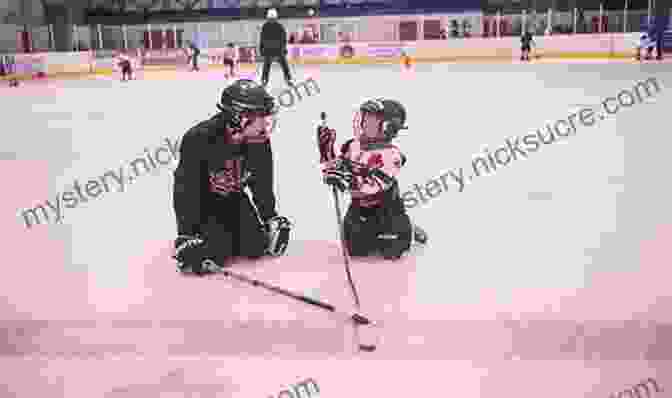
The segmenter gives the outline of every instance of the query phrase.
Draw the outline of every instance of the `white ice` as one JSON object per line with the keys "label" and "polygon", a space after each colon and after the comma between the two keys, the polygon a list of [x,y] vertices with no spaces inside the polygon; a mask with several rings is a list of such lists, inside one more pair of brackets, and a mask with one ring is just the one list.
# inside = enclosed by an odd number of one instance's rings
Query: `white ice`
{"label": "white ice", "polygon": [[[337,230],[330,192],[321,184],[314,131],[320,112],[326,111],[341,143],[351,135],[352,116],[358,104],[372,96],[399,99],[407,107],[409,129],[396,142],[410,159],[399,180],[403,192],[461,166],[468,170],[473,156],[506,144],[505,139],[526,135],[587,105],[595,105],[653,76],[661,85],[661,91],[641,103],[625,108],[590,127],[579,127],[577,135],[540,149],[526,160],[516,160],[487,176],[476,177],[459,193],[453,183],[447,192],[408,211],[413,221],[429,232],[429,245],[413,253],[415,268],[406,281],[409,297],[400,305],[409,319],[466,318],[467,312],[436,314],[432,309],[460,308],[484,311],[473,317],[555,312],[563,319],[614,319],[649,318],[669,321],[672,224],[669,154],[672,99],[672,72],[668,64],[469,64],[420,64],[411,72],[403,72],[398,65],[296,67],[297,81],[313,76],[322,92],[281,111],[279,129],[273,139],[279,212],[294,220],[293,242],[337,241]],[[213,79],[139,80],[124,84],[114,80],[92,79],[49,83],[49,87],[28,84],[15,90],[2,89],[2,171],[7,199],[2,202],[4,241],[3,289],[22,285],[26,291],[43,272],[53,278],[42,301],[58,301],[59,277],[84,274],[88,284],[88,302],[101,312],[122,313],[148,298],[142,289],[154,270],[137,270],[138,264],[152,260],[156,250],[169,246],[176,233],[171,194],[173,163],[139,178],[123,192],[112,192],[65,212],[61,223],[25,228],[19,211],[54,198],[77,179],[81,182],[126,165],[133,159],[164,144],[164,139],[178,140],[190,126],[212,115],[225,81]],[[41,319],[58,315],[28,301],[29,293],[8,296],[0,309],[10,317],[25,313]],[[374,264],[382,285],[399,270],[392,264]],[[100,289],[120,292],[115,301],[97,301]],[[275,94],[282,90],[280,71],[274,71],[271,83]],[[293,286],[311,294],[320,294],[314,285]],[[305,246],[290,244],[289,252],[298,257]],[[326,271],[343,280],[342,265]],[[373,295],[377,285],[369,283],[362,295]],[[584,299],[579,293],[592,290],[599,295]]]}

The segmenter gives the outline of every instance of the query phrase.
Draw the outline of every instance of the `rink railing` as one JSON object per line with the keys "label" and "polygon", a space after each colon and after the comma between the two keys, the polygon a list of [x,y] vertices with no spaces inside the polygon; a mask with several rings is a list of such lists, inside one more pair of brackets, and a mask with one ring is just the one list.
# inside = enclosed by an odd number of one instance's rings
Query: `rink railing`
{"label": "rink railing", "polygon": [[[289,46],[288,56],[291,63],[298,64],[399,63],[404,53],[416,62],[468,61],[475,60],[512,62],[520,56],[520,40],[516,37],[495,38],[473,38],[460,40],[397,42],[360,42],[333,44],[295,45]],[[112,73],[116,68],[118,50],[100,50],[68,53],[37,53],[0,56],[0,74],[12,73],[23,79],[39,76],[68,74]],[[537,58],[595,58],[599,59],[634,58],[639,38],[639,33],[607,33],[603,34],[537,36],[533,55]],[[139,71],[188,69],[188,53],[182,49],[151,50],[137,49],[126,51]],[[223,67],[223,48],[208,48],[201,55],[201,64],[205,69]],[[240,47],[240,61],[244,64],[252,64],[258,61],[255,47]]]}
{"label": "rink railing", "polygon": [[[481,12],[454,14],[408,15],[331,18],[305,18],[281,19],[288,32],[299,40],[310,36],[319,44],[333,44],[345,42],[374,42],[440,40],[463,38],[519,36],[524,29],[530,31],[535,35],[597,33],[628,33],[642,31],[651,19],[650,10],[625,10],[620,11],[586,10],[557,11],[549,9],[544,12],[524,12],[520,14],[502,14],[486,15]],[[195,41],[202,48],[221,48],[231,41],[240,46],[252,46],[258,43],[259,33],[263,20],[244,20],[217,22],[195,22],[168,24],[72,26],[72,30],[68,35],[73,51],[104,50],[168,49],[185,47],[188,42]],[[0,24],[0,52],[11,53],[54,51],[55,45],[53,25],[30,27]]]}

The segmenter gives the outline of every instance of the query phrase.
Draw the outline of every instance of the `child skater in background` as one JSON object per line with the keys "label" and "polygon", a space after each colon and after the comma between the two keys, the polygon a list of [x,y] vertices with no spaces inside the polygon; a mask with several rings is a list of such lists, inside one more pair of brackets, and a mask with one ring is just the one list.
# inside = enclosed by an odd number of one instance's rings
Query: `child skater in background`
{"label": "child skater in background", "polygon": [[525,31],[521,37],[521,54],[520,61],[530,61],[529,55],[531,51],[532,44],[535,44],[532,34],[528,31]]}
{"label": "child skater in background", "polygon": [[653,50],[656,42],[652,36],[648,33],[642,33],[636,47],[636,60],[641,62],[641,53],[642,49],[646,48],[646,52],[645,59],[649,61],[652,57]]}
{"label": "child skater in background", "polygon": [[201,51],[197,45],[194,41],[190,41],[192,42],[189,42],[189,55],[187,63],[191,64],[192,68],[191,71],[200,71],[198,63],[201,52]]}
{"label": "child skater in background", "polygon": [[399,131],[405,129],[406,110],[399,102],[386,99],[376,99],[363,102],[355,118],[354,129],[355,137],[347,141],[342,145],[339,156],[336,157],[334,148],[336,133],[326,125],[326,113],[321,113],[322,123],[317,129],[319,151],[324,183],[350,194],[352,201],[343,220],[339,220],[343,233],[343,243],[350,256],[360,256],[381,255],[386,259],[398,259],[409,249],[414,241],[423,244],[427,242],[427,235],[423,230],[412,224],[406,211],[397,180],[397,176],[406,162],[406,158],[399,148],[391,143]]}
{"label": "child skater in background", "polygon": [[118,64],[117,64],[121,71],[121,82],[132,80],[133,76],[132,64],[129,57],[126,54],[120,53],[118,57]]}
{"label": "child skater in background", "polygon": [[409,54],[408,50],[404,48],[404,49],[401,50],[401,56],[402,66],[407,70],[411,69],[412,65],[412,59]]}
{"label": "child skater in background", "polygon": [[238,67],[238,50],[234,43],[229,43],[224,51],[223,62],[225,66],[225,75],[224,75],[226,79],[233,78],[237,77]]}

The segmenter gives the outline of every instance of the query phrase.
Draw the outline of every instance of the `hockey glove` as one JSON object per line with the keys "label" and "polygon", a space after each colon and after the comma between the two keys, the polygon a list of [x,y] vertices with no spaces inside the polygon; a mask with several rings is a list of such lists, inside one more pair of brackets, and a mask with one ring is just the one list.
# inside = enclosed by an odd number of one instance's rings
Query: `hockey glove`
{"label": "hockey glove", "polygon": [[335,187],[341,192],[349,191],[353,188],[355,181],[354,176],[351,171],[344,167],[336,163],[335,167],[326,168],[323,172],[323,180],[325,184]]}
{"label": "hockey glove", "polygon": [[215,262],[205,262],[210,259],[208,247],[204,239],[198,236],[180,235],[175,241],[175,255],[173,256],[177,261],[178,271],[185,273],[193,273],[199,275],[217,271],[211,266]]}
{"label": "hockey glove", "polygon": [[318,146],[320,154],[320,163],[331,162],[336,158],[334,147],[336,138],[336,134],[335,130],[329,128],[324,125],[318,127],[317,133],[318,137]]}
{"label": "hockey glove", "polygon": [[292,225],[290,221],[285,217],[281,216],[275,216],[265,222],[265,228],[267,233],[268,239],[267,253],[272,256],[282,256],[285,252],[287,248],[290,236],[290,233]]}
{"label": "hockey glove", "polygon": [[395,179],[387,175],[381,170],[377,168],[371,168],[361,163],[352,161],[348,159],[339,159],[336,163],[335,167],[339,172],[344,173],[350,176],[350,189],[359,189],[364,184],[376,185],[380,190],[384,190],[385,185],[390,185],[394,183]]}

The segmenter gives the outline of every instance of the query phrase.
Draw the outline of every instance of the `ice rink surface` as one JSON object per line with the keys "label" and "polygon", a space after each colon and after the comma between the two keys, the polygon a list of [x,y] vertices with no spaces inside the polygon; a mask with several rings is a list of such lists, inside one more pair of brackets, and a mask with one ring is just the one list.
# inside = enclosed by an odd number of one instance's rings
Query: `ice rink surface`
{"label": "ice rink surface", "polygon": [[[669,151],[672,146],[672,66],[668,63],[419,64],[410,72],[396,65],[295,67],[297,82],[313,77],[321,91],[281,110],[279,128],[273,139],[279,212],[295,221],[286,257],[236,265],[234,270],[348,308],[353,306],[339,249],[334,207],[329,190],[321,183],[314,132],[320,111],[326,111],[341,143],[351,136],[352,116],[358,104],[371,97],[396,98],[407,107],[409,129],[396,142],[410,160],[399,178],[403,193],[443,176],[448,183],[431,199],[408,210],[412,219],[429,233],[429,243],[397,262],[353,260],[352,268],[365,313],[384,325],[361,332],[379,345],[375,353],[355,353],[353,329],[335,316],[291,300],[229,280],[180,278],[171,259],[175,225],[171,194],[174,160],[121,185],[110,183],[110,191],[62,210],[59,223],[45,200],[56,206],[58,195],[114,170],[128,177],[132,160],[163,148],[164,160],[188,128],[213,114],[225,82],[218,72],[147,72],[143,79],[124,84],[108,77],[23,84],[19,89],[0,88],[3,133],[1,147],[3,268],[0,284],[0,367],[4,376],[0,397],[273,397],[292,384],[311,377],[320,385],[319,397],[446,396],[477,397],[607,397],[652,376],[666,390],[655,396],[668,397],[672,388],[672,225]],[[654,77],[661,90],[569,136],[467,182],[463,190],[445,176],[462,168],[470,176],[472,158],[489,153],[589,105],[599,109],[601,102]],[[27,228],[22,211],[42,204],[52,221]],[[271,82],[275,95],[282,92],[280,71],[274,70]]]}

